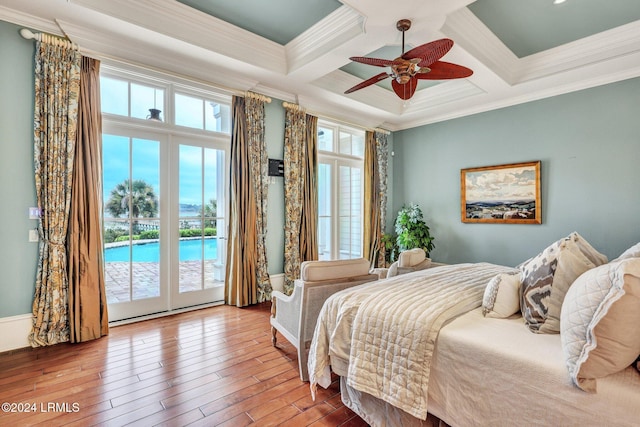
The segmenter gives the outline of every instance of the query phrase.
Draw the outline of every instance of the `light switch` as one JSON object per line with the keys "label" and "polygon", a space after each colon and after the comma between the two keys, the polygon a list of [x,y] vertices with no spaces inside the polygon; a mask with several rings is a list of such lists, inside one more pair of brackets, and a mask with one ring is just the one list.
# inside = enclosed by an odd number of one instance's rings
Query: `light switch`
{"label": "light switch", "polygon": [[39,240],[38,230],[36,229],[30,229],[29,232],[29,242],[38,242]]}
{"label": "light switch", "polygon": [[40,210],[38,207],[30,207],[29,210],[29,219],[38,219],[41,217]]}

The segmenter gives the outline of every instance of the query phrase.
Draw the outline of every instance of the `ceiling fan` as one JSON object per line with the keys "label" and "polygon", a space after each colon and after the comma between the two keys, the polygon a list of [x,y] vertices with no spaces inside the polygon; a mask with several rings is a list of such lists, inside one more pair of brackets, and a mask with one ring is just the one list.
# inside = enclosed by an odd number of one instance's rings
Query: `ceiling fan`
{"label": "ceiling fan", "polygon": [[400,99],[407,100],[414,95],[418,80],[430,80],[453,79],[469,77],[473,74],[472,70],[463,66],[438,60],[450,50],[454,43],[452,39],[444,38],[418,46],[404,53],[404,34],[411,26],[411,21],[407,19],[400,19],[395,26],[402,33],[402,56],[392,60],[364,57],[350,57],[349,59],[356,62],[381,67],[390,67],[390,72],[384,72],[370,78],[356,85],[343,93],[348,94],[379,82],[389,77],[393,79],[391,83],[394,91]]}

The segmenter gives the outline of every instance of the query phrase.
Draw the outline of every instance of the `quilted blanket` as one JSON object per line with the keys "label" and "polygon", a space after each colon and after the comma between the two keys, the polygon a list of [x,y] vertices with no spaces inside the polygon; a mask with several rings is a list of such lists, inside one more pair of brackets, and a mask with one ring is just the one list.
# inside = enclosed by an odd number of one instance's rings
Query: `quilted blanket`
{"label": "quilted blanket", "polygon": [[336,293],[326,301],[319,316],[309,355],[309,370],[312,394],[317,384],[327,387],[330,382],[329,365],[335,360],[348,360],[347,383],[355,389],[383,400],[418,418],[425,419],[427,414],[427,396],[430,365],[436,338],[441,327],[448,321],[481,305],[484,289],[490,279],[500,273],[514,272],[513,268],[486,263],[450,265],[398,276]]}

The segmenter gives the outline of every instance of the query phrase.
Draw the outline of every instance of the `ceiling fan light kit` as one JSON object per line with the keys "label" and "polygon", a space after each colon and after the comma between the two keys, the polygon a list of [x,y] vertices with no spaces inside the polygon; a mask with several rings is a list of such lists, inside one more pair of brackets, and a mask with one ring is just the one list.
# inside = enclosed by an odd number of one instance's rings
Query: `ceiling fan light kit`
{"label": "ceiling fan light kit", "polygon": [[363,57],[349,57],[352,61],[380,67],[389,67],[391,71],[381,73],[362,82],[345,91],[345,95],[392,77],[392,87],[397,96],[404,100],[408,100],[414,95],[417,85],[417,80],[435,80],[465,78],[472,75],[473,71],[463,66],[438,60],[450,50],[454,43],[451,39],[445,38],[433,41],[416,47],[407,52],[404,51],[405,47],[404,33],[411,27],[411,21],[407,19],[401,19],[396,24],[396,28],[402,32],[402,52],[401,56],[393,60]]}

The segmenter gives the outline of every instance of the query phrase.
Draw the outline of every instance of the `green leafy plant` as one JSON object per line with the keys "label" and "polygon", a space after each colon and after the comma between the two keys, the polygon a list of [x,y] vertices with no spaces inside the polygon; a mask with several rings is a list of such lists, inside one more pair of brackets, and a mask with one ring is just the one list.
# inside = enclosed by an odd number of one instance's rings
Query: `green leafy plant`
{"label": "green leafy plant", "polygon": [[385,250],[385,262],[388,267],[390,265],[397,260],[398,254],[398,247],[396,241],[396,235],[392,234],[383,233],[381,239],[381,243]]}
{"label": "green leafy plant", "polygon": [[423,218],[423,214],[419,206],[415,204],[402,207],[397,215],[395,223],[395,230],[397,235],[396,240],[397,246],[399,251],[409,250],[415,248],[420,248],[424,249],[427,255],[433,250],[435,246],[433,242],[435,238],[431,237],[429,228]]}

